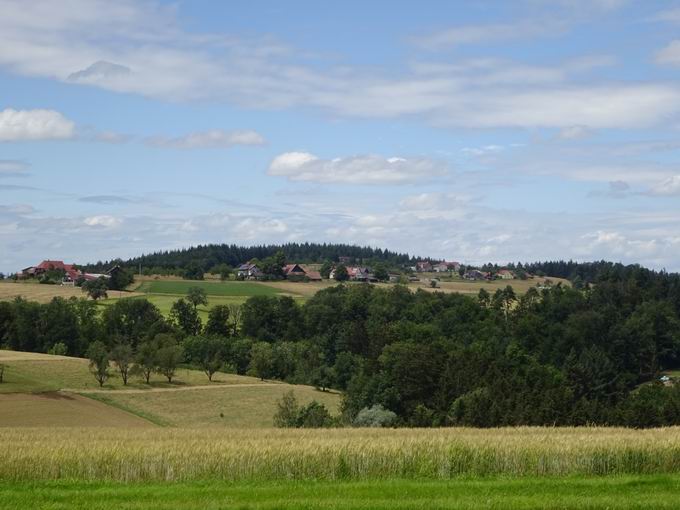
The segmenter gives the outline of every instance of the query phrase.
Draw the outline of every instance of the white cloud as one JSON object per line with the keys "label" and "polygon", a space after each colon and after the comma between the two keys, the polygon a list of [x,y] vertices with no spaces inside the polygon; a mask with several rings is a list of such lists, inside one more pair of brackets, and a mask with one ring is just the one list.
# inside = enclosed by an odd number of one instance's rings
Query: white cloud
{"label": "white cloud", "polygon": [[669,65],[680,65],[680,40],[673,40],[666,46],[657,52],[655,60],[658,64]]}
{"label": "white cloud", "polygon": [[410,183],[426,180],[430,180],[435,177],[445,175],[447,171],[446,165],[440,162],[425,158],[402,158],[398,157],[386,158],[374,155],[356,156],[327,160],[321,159],[312,154],[303,152],[291,152],[278,155],[270,164],[268,174],[274,176],[284,176],[293,181],[302,181],[349,184],[395,184]]}
{"label": "white cloud", "polygon": [[493,144],[487,145],[479,147],[466,147],[460,150],[462,152],[476,156],[481,156],[486,155],[490,153],[496,153],[504,150],[504,147],[500,145]]}
{"label": "white cloud", "polygon": [[646,194],[654,196],[680,196],[680,175],[674,175],[665,179],[651,187],[646,193]]}
{"label": "white cloud", "polygon": [[[680,113],[680,90],[661,83],[604,83],[593,80],[571,81],[570,74],[587,72],[611,63],[610,57],[587,57],[566,63],[540,66],[517,63],[448,65],[428,64],[399,70],[354,68],[350,66],[317,68],[305,56],[269,38],[246,39],[181,30],[175,9],[153,1],[69,0],[68,9],[55,2],[37,0],[27,7],[25,1],[0,0],[0,66],[14,73],[92,85],[114,91],[174,101],[217,100],[249,108],[272,109],[306,107],[319,109],[335,115],[378,118],[420,115],[436,126],[488,128],[499,127],[566,127],[584,124],[592,128],[637,128],[665,122]],[[513,35],[512,24],[494,27],[467,27],[453,39],[475,41],[496,33],[504,37]],[[550,24],[533,21],[517,34],[548,30]],[[602,0],[599,5],[612,8],[615,4]]]}
{"label": "white cloud", "polygon": [[650,17],[648,21],[655,21],[673,23],[680,23],[680,8],[672,8],[667,10],[661,11]]}
{"label": "white cloud", "polygon": [[84,69],[71,74],[66,79],[70,81],[88,84],[95,84],[103,82],[109,82],[121,78],[126,78],[131,74],[131,70],[127,67],[120,65],[104,61],[98,61]]}
{"label": "white cloud", "polygon": [[16,110],[8,108],[0,112],[0,142],[30,140],[67,139],[74,137],[75,124],[56,111],[43,109],[27,110]]}
{"label": "white cloud", "polygon": [[249,130],[225,131],[216,129],[207,131],[190,133],[184,136],[173,138],[159,136],[148,138],[145,142],[152,146],[186,149],[203,148],[228,148],[237,145],[263,145],[265,141],[264,137],[255,131]]}
{"label": "white cloud", "polygon": [[97,216],[86,217],[83,221],[84,224],[90,227],[98,227],[111,228],[119,226],[122,222],[122,219],[107,215],[99,215]]}
{"label": "white cloud", "polygon": [[564,140],[573,140],[582,139],[587,137],[591,134],[591,130],[586,126],[569,126],[561,129],[557,137]]}
{"label": "white cloud", "polygon": [[0,160],[0,177],[15,177],[24,176],[28,175],[27,171],[31,165],[23,161],[15,160]]}
{"label": "white cloud", "polygon": [[557,33],[562,32],[564,28],[562,24],[558,25],[554,23],[538,23],[525,21],[527,22],[489,24],[483,25],[463,25],[451,28],[413,39],[413,41],[417,46],[427,50],[433,51],[447,48],[473,44],[478,44],[538,37],[549,35],[553,36]]}

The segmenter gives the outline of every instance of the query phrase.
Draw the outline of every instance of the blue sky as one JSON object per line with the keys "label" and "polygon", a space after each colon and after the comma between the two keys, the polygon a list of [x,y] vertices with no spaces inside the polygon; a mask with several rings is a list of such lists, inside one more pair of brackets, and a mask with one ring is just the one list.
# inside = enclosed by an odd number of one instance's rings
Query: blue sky
{"label": "blue sky", "polygon": [[271,2],[48,0],[0,0],[0,235],[0,271],[11,272],[49,257],[82,263],[204,243],[350,242],[471,263],[570,258],[581,260],[606,259],[680,271],[680,1],[562,0],[388,2]]}

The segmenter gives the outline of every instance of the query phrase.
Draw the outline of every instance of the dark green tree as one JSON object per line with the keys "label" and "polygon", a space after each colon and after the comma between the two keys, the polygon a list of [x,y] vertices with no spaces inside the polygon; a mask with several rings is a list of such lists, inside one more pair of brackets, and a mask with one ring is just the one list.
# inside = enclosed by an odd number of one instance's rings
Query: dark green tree
{"label": "dark green tree", "polygon": [[336,267],[334,275],[334,279],[339,282],[343,282],[348,280],[349,278],[349,274],[346,267],[341,264]]}
{"label": "dark green tree", "polygon": [[186,300],[192,304],[195,309],[200,305],[207,306],[208,304],[208,299],[206,290],[200,287],[192,287],[188,289]]}
{"label": "dark green tree", "polygon": [[184,299],[181,298],[173,304],[170,311],[170,321],[174,324],[187,336],[192,336],[200,334],[202,327],[202,323],[198,312],[194,306]]}
{"label": "dark green tree", "polygon": [[97,278],[97,279],[85,281],[81,287],[83,292],[87,293],[88,296],[95,301],[99,299],[106,299],[108,296],[107,291],[108,293],[109,287],[107,281],[103,278]]}
{"label": "dark green tree", "polygon": [[104,384],[109,377],[109,362],[110,360],[109,353],[104,343],[97,341],[90,345],[87,352],[87,356],[89,360],[89,370],[102,388]]}
{"label": "dark green tree", "polygon": [[227,305],[216,305],[209,311],[208,318],[204,331],[206,335],[211,336],[230,337],[233,333],[233,329],[230,323],[230,307]]}
{"label": "dark green tree", "polygon": [[197,365],[204,371],[211,382],[213,375],[223,367],[228,356],[229,350],[229,345],[228,340],[222,337],[212,336],[190,336],[185,339],[183,343],[186,356],[188,361]]}

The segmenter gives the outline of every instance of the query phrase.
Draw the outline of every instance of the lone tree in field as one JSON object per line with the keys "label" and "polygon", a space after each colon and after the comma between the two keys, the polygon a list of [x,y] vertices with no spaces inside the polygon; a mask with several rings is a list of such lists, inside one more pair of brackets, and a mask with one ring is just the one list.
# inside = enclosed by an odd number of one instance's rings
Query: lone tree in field
{"label": "lone tree in field", "polygon": [[104,344],[100,341],[96,341],[90,345],[87,352],[87,356],[90,361],[88,366],[101,388],[109,377],[109,354]]}
{"label": "lone tree in field", "polygon": [[128,344],[122,343],[117,343],[112,350],[110,354],[110,358],[114,362],[120,373],[124,385],[127,385],[129,373],[134,360],[134,355],[132,347]]}
{"label": "lone tree in field", "polygon": [[183,343],[187,357],[189,361],[198,365],[212,382],[213,374],[222,368],[225,362],[228,348],[228,343],[225,338],[214,336],[193,336],[185,339]]}
{"label": "lone tree in field", "polygon": [[193,305],[194,309],[196,309],[198,305],[202,305],[207,306],[208,302],[207,294],[204,288],[197,287],[192,287],[188,290],[186,299]]}
{"label": "lone tree in field", "polygon": [[157,344],[153,341],[146,341],[138,345],[137,353],[135,357],[135,364],[134,368],[135,372],[141,375],[147,384],[149,384],[151,375],[154,371],[156,367],[156,362]]}
{"label": "lone tree in field", "polygon": [[98,279],[86,281],[82,285],[82,290],[87,293],[89,297],[96,301],[101,298],[107,299],[108,295],[107,293],[108,289],[107,282],[102,278],[96,278]]}
{"label": "lone tree in field", "polygon": [[156,370],[167,378],[168,382],[171,383],[177,368],[184,358],[184,351],[181,345],[179,345],[173,337],[164,333],[163,335],[157,335],[156,340],[158,343],[158,349],[156,352]]}

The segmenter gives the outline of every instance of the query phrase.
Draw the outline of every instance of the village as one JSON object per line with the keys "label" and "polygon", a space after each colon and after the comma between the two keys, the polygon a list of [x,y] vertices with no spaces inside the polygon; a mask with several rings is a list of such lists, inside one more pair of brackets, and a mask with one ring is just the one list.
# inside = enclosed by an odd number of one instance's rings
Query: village
{"label": "village", "polygon": [[[293,282],[311,282],[327,280],[373,283],[383,282],[396,283],[406,283],[424,281],[436,282],[444,278],[454,278],[469,281],[482,281],[524,279],[534,279],[533,275],[504,268],[493,271],[467,267],[458,262],[422,260],[408,266],[386,270],[383,265],[373,267],[365,265],[354,265],[349,257],[339,257],[338,263],[312,264],[287,263],[275,272],[264,268],[262,263],[256,260],[243,263],[233,270],[235,280],[261,281],[266,280],[283,279]],[[19,280],[33,280],[44,283],[78,286],[85,282],[102,278],[108,279],[121,268],[117,264],[101,274],[84,271],[76,263],[68,264],[60,260],[47,259],[34,266],[30,266],[17,271],[13,278]]]}

